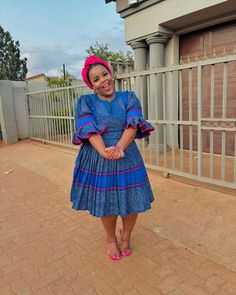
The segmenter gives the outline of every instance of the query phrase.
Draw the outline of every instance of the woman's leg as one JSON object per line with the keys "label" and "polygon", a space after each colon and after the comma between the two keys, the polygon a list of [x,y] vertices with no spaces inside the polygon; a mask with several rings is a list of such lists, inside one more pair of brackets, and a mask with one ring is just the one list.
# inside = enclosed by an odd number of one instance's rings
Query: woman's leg
{"label": "woman's leg", "polygon": [[113,241],[117,241],[116,234],[115,235],[116,230],[116,226],[117,218],[119,216],[114,215],[110,215],[108,216],[102,217],[101,220],[106,232],[106,239],[108,243],[108,253],[113,256],[119,255],[120,253],[117,243],[112,243]]}
{"label": "woman's leg", "polygon": [[131,234],[136,222],[138,214],[129,214],[122,218],[123,226],[121,246],[121,250],[123,251],[126,250],[130,251],[130,243],[129,243],[131,236]]}

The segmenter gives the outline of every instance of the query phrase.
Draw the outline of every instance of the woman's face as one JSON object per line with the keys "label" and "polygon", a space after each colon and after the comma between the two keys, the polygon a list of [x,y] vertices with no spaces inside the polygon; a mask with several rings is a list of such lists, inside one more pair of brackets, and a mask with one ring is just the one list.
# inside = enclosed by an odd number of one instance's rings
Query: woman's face
{"label": "woman's face", "polygon": [[92,67],[90,71],[89,72],[89,78],[93,88],[100,96],[108,97],[112,97],[114,93],[114,85],[112,77],[107,68],[101,65],[97,65],[93,67]]}

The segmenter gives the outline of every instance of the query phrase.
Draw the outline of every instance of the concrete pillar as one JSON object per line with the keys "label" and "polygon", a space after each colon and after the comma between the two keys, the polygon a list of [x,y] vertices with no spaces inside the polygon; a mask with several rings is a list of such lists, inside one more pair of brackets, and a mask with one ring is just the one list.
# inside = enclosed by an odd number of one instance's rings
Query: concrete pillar
{"label": "concrete pillar", "polygon": [[20,139],[28,138],[28,107],[26,93],[26,83],[23,81],[12,81],[2,80],[0,83],[0,122],[2,130],[3,135],[3,139],[7,144],[11,144],[16,142]]}
{"label": "concrete pillar", "polygon": [[[163,120],[163,94],[162,75],[158,75],[152,74],[154,75],[150,75],[150,85],[148,107],[148,119],[153,120]],[[149,47],[149,67],[150,69],[163,67],[165,64],[165,44],[169,37],[161,35],[162,36],[156,36],[147,38],[146,42],[148,43]],[[159,141],[161,145],[163,142],[163,130],[160,128],[158,131]],[[152,137],[152,144],[155,144],[154,139]]]}
{"label": "concrete pillar", "polygon": [[28,106],[26,92],[26,83],[23,81],[13,81],[11,82],[12,86],[12,89],[14,101],[15,113],[16,122],[18,139],[24,139],[29,137],[29,125],[28,110]]}
{"label": "concrete pillar", "polygon": [[[179,77],[178,76],[178,70],[168,74],[166,78],[166,105],[167,119],[172,120],[178,120],[178,113],[179,107],[178,105],[179,101],[178,97],[179,93],[178,88],[179,87],[178,82]],[[172,38],[169,41],[166,45],[165,50],[165,58],[166,62],[165,66],[170,66],[177,65],[179,61],[179,36],[173,34]],[[179,143],[178,142],[178,126],[177,125],[173,126],[167,126],[167,145],[175,149],[178,148]]]}
{"label": "concrete pillar", "polygon": [[13,94],[11,82],[10,81],[6,81],[2,80],[4,81],[0,81],[0,120],[4,142],[8,144],[10,144],[14,143],[18,141],[17,127],[15,115],[15,111]]}
{"label": "concrete pillar", "polygon": [[[139,71],[146,70],[148,65],[147,55],[148,53],[148,47],[146,42],[142,41],[136,41],[131,44],[131,46],[134,51],[134,71]],[[136,93],[138,97],[142,102],[143,106],[143,113],[145,118],[148,118],[148,114],[147,95],[147,81],[146,77],[141,77],[143,78],[137,78],[135,87]]]}

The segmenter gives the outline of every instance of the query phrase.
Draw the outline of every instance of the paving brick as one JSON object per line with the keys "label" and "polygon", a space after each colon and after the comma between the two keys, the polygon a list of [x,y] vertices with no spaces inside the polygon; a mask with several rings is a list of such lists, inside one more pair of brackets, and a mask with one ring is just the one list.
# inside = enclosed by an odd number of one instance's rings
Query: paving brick
{"label": "paving brick", "polygon": [[44,254],[40,254],[40,255],[38,254],[34,255],[29,258],[29,262],[37,267],[42,267],[47,265],[48,263],[47,259],[46,258],[46,253]]}
{"label": "paving brick", "polygon": [[25,295],[30,295],[32,294],[32,290],[30,284],[28,284],[26,280],[24,279],[26,278],[20,277],[22,278],[17,279],[10,283],[11,287],[11,288],[14,293],[18,295],[18,294],[20,295],[24,294]]}
{"label": "paving brick", "polygon": [[147,271],[151,271],[155,269],[156,267],[156,266],[155,262],[151,259],[147,258],[143,256],[142,259],[137,258],[137,262],[141,265],[147,269]]}
{"label": "paving brick", "polygon": [[[137,262],[137,259],[135,259],[135,255],[131,255],[133,256],[123,258],[119,261],[117,262],[116,260],[115,262],[107,259],[107,264],[103,264],[108,266],[110,271],[114,271],[117,276],[122,279],[123,278],[132,275],[135,271],[135,269],[142,268],[143,266]],[[118,263],[115,263],[116,262]]]}
{"label": "paving brick", "polygon": [[135,285],[135,289],[137,289],[138,293],[144,295],[148,294],[163,295],[158,288],[151,287],[147,282],[138,280]]}
{"label": "paving brick", "polygon": [[79,244],[74,244],[76,245],[72,245],[69,247],[68,248],[69,253],[74,255],[75,257],[78,256],[81,258],[83,256],[87,255],[89,253],[88,249],[84,248],[86,247],[82,248],[83,247],[79,246]]}
{"label": "paving brick", "polygon": [[184,283],[178,286],[178,290],[181,291],[183,291],[183,294],[190,295],[212,295],[212,292],[211,292],[207,289],[205,287],[199,286],[194,286],[188,283],[189,282],[184,282]]}
{"label": "paving brick", "polygon": [[[95,288],[89,287],[82,291],[83,293],[81,294],[86,295],[97,295],[96,291],[93,289]],[[80,290],[81,289],[78,289],[76,294],[80,295],[79,294],[81,293]]]}
{"label": "paving brick", "polygon": [[175,255],[172,250],[166,249],[168,250],[164,250],[160,253],[156,255],[154,255],[152,259],[157,263],[159,264],[157,265],[162,265],[171,260],[171,257],[175,257]]}
{"label": "paving brick", "polygon": [[40,275],[38,270],[35,266],[31,265],[28,265],[20,269],[21,276],[24,277],[27,283],[31,283],[33,281],[38,281],[36,280],[40,279]]}
{"label": "paving brick", "polygon": [[99,282],[94,284],[93,288],[94,288],[97,294],[102,295],[114,295],[119,294],[105,281],[103,280]]}
{"label": "paving brick", "polygon": [[236,284],[236,272],[234,272],[222,267],[219,267],[215,269],[213,273],[217,275],[226,281],[232,283],[232,284]]}
{"label": "paving brick", "polygon": [[[71,285],[75,293],[79,290],[82,293],[80,294],[85,294],[90,288],[91,290],[91,286],[99,282],[101,279],[95,272],[91,272],[93,273],[90,273],[81,277],[76,278],[76,279]],[[92,287],[93,292],[95,292],[95,291]]]}
{"label": "paving brick", "polygon": [[47,274],[55,271],[65,266],[66,266],[66,264],[63,258],[56,260],[51,263],[46,265],[46,266],[38,268],[38,270],[41,276],[45,276]]}
{"label": "paving brick", "polygon": [[[101,263],[94,266],[96,271],[102,279],[102,280],[106,281],[108,285],[112,287],[114,284],[119,283],[122,277],[122,276],[119,276],[119,273],[116,268],[116,272],[113,268],[113,270],[111,270],[103,264]],[[121,272],[123,276],[125,275]]]}
{"label": "paving brick", "polygon": [[64,260],[66,264],[70,265],[74,265],[79,268],[85,267],[84,266],[84,264],[81,258],[76,256],[72,254],[68,254],[70,255],[66,255],[63,257],[63,261]]}
{"label": "paving brick", "polygon": [[186,271],[182,271],[184,272],[179,272],[177,273],[180,278],[194,286],[197,286],[204,285],[204,279],[203,279],[196,274],[192,272]]}
{"label": "paving brick", "polygon": [[182,284],[185,279],[180,277],[178,274],[179,273],[177,273],[166,277],[159,285],[158,283],[158,289],[164,294],[166,294],[179,288],[177,287]]}
{"label": "paving brick", "polygon": [[48,286],[51,283],[55,281],[60,279],[61,277],[61,275],[59,273],[55,271],[56,272],[49,273],[46,275],[42,277],[38,280],[31,283],[32,290],[35,291],[39,289],[41,289]]}
{"label": "paving brick", "polygon": [[[36,244],[37,242],[37,245],[34,245],[34,246],[36,250],[36,255],[37,253],[40,257],[41,254],[45,255],[45,254],[49,255],[47,254],[53,254],[54,252],[53,248],[52,247],[47,245],[44,241],[40,241],[40,242],[39,244],[37,240]],[[35,242],[34,240],[32,244]]]}
{"label": "paving brick", "polygon": [[137,277],[137,280],[141,280],[147,282],[151,287],[155,287],[159,285],[162,281],[158,274],[158,269],[156,272],[152,271],[153,272],[146,271],[146,269],[142,267],[139,267],[137,266],[134,271],[134,273]]}
{"label": "paving brick", "polygon": [[177,264],[179,264],[179,265],[184,267],[187,271],[194,272],[200,267],[198,266],[193,263],[188,259],[183,258],[180,256],[173,256],[172,261],[173,261]]}
{"label": "paving brick", "polygon": [[155,253],[161,253],[162,251],[166,251],[167,249],[172,247],[173,245],[174,244],[170,241],[165,239],[158,242],[158,243],[153,246],[153,248],[155,251]]}
{"label": "paving brick", "polygon": [[75,293],[73,289],[62,281],[56,281],[51,284],[51,288],[53,292],[57,295],[74,295],[78,293]]}
{"label": "paving brick", "polygon": [[8,274],[6,273],[12,272],[16,270],[20,269],[25,266],[29,264],[29,261],[27,259],[23,259],[21,260],[20,260],[16,262],[12,263],[9,265],[3,267],[2,270],[3,274]]}
{"label": "paving brick", "polygon": [[205,283],[206,287],[213,293],[214,292],[216,292],[220,290],[222,285],[224,285],[226,283],[223,279],[216,275],[211,275],[213,276],[208,277]]}
{"label": "paving brick", "polygon": [[53,291],[51,286],[47,286],[49,287],[45,287],[38,290],[32,293],[35,295],[55,295],[55,293]]}
{"label": "paving brick", "polygon": [[91,273],[97,273],[96,271],[93,263],[90,263],[85,265],[81,268],[78,268],[78,272],[80,276],[81,277],[85,276]]}
{"label": "paving brick", "polygon": [[183,292],[183,290],[177,289],[175,290],[174,290],[168,293],[168,295],[190,295],[188,294]]}
{"label": "paving brick", "polygon": [[0,293],[1,292],[0,294],[7,295],[15,295],[15,292],[14,294],[11,288],[11,285],[8,285],[4,287],[1,287]]}
{"label": "paving brick", "polygon": [[14,255],[10,256],[12,257],[12,261],[15,262],[19,262],[17,261],[22,260],[30,257],[31,256],[35,255],[37,252],[35,248],[27,247],[25,247],[17,250],[19,251]]}
{"label": "paving brick", "polygon": [[63,277],[64,282],[68,285],[71,286],[72,283],[80,277],[78,270],[80,268],[73,266],[63,266],[65,267],[61,268],[57,271],[59,274],[62,279]]}
{"label": "paving brick", "polygon": [[187,248],[179,247],[173,247],[173,250],[172,250],[174,253],[175,254],[178,256],[184,257],[183,258],[188,260],[191,259],[192,255],[193,257],[193,253],[189,250]]}
{"label": "paving brick", "polygon": [[[31,295],[90,295],[111,294],[134,295],[146,294],[164,295],[236,295],[236,273],[225,268],[203,256],[196,254],[186,248],[159,235],[155,215],[159,208],[154,205],[152,210],[143,215],[137,222],[131,241],[133,252],[132,256],[114,262],[108,259],[104,232],[100,220],[93,218],[86,212],[76,212],[72,210],[68,200],[69,193],[68,188],[61,186],[51,178],[46,179],[43,170],[35,171],[31,161],[35,160],[35,152],[40,159],[42,154],[47,155],[47,159],[53,155],[50,150],[43,148],[43,153],[36,143],[34,147],[30,145],[32,155],[27,151],[27,158],[23,161],[25,150],[20,148],[26,146],[16,145],[21,153],[21,157],[15,157],[15,151],[11,153],[13,167],[17,173],[11,174],[7,182],[0,172],[0,181],[1,191],[4,195],[0,210],[0,220],[1,224],[0,233],[1,237],[0,244],[0,294],[7,295]],[[118,229],[122,227],[122,220],[118,219]],[[0,170],[4,168],[1,161]],[[54,160],[58,162],[58,154]],[[32,184],[29,189],[28,182]],[[17,183],[17,188],[12,183]],[[59,152],[53,151],[55,155]],[[7,151],[7,160],[9,156]]]}
{"label": "paving brick", "polygon": [[52,247],[53,252],[54,251],[57,251],[68,248],[68,247],[72,247],[71,246],[76,244],[75,240],[74,242],[70,237],[70,239],[62,241],[59,243],[58,243]]}
{"label": "paving brick", "polygon": [[134,288],[131,289],[126,292],[124,292],[124,295],[138,295],[141,293],[137,293],[139,292]]}
{"label": "paving brick", "polygon": [[5,254],[1,254],[0,257],[0,268],[1,268],[12,263],[12,260]]}
{"label": "paving brick", "polygon": [[47,264],[49,264],[62,258],[65,256],[70,254],[69,250],[68,249],[64,249],[56,252],[51,253],[53,254],[46,255]]}
{"label": "paving brick", "polygon": [[223,289],[219,291],[214,293],[214,295],[235,295],[235,293],[230,293],[225,290],[222,288]]}
{"label": "paving brick", "polygon": [[170,275],[175,273],[184,272],[185,270],[186,269],[182,266],[176,263],[171,260],[168,260],[168,261],[157,269],[157,273],[160,278],[163,278]]}
{"label": "paving brick", "polygon": [[194,265],[199,266],[206,262],[207,260],[208,259],[204,257],[199,255],[191,255],[189,258],[190,261],[194,263]]}
{"label": "paving brick", "polygon": [[236,281],[235,284],[233,284],[229,282],[226,283],[226,284],[222,286],[222,291],[224,291],[228,292],[228,293],[233,295],[233,294],[235,295],[236,293]]}
{"label": "paving brick", "polygon": [[102,253],[104,252],[98,249],[96,252],[95,250],[87,254],[82,256],[81,258],[84,264],[88,264],[92,262],[96,263],[101,258],[99,257],[103,256],[105,260],[107,258],[105,254],[106,253]]}
{"label": "paving brick", "polygon": [[209,260],[205,262],[206,263],[201,264],[201,266],[194,272],[198,275],[204,279],[205,279],[212,275],[219,266],[219,265],[216,264]]}
{"label": "paving brick", "polygon": [[137,285],[137,280],[136,276],[131,276],[125,276],[117,283],[113,285],[114,290],[115,289],[118,294],[124,294],[124,292],[128,291],[135,287],[136,283]]}
{"label": "paving brick", "polygon": [[0,286],[5,286],[9,284],[13,281],[21,277],[21,274],[19,270],[15,271],[9,272],[3,275],[0,279]]}

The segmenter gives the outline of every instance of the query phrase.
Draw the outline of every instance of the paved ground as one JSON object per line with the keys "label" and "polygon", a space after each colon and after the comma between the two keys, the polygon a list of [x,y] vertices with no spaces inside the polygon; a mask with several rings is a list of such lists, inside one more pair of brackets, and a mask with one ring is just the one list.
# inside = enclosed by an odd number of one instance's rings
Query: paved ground
{"label": "paved ground", "polygon": [[[84,212],[79,214],[71,209],[68,196],[75,154],[73,151],[64,151],[29,141],[25,141],[9,146],[0,146],[0,295],[17,294],[23,295],[34,294],[40,295],[55,294],[67,295],[74,294],[123,294],[127,295],[148,294],[190,295],[211,294],[219,295],[236,294],[235,249],[235,235],[230,235],[235,227],[233,211],[236,197],[163,178],[149,170],[149,174],[157,200],[150,211],[140,216],[135,229],[132,242],[133,256],[112,263],[106,256],[106,249],[102,227],[99,219],[93,218]],[[222,236],[223,226],[229,236]],[[192,200],[197,197],[198,201],[194,207]],[[214,229],[219,228],[221,240]],[[224,219],[224,223],[220,223],[220,217]],[[226,213],[222,213],[223,208]]]}

